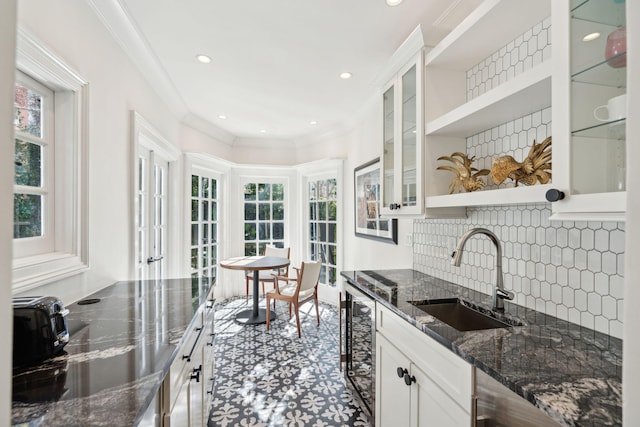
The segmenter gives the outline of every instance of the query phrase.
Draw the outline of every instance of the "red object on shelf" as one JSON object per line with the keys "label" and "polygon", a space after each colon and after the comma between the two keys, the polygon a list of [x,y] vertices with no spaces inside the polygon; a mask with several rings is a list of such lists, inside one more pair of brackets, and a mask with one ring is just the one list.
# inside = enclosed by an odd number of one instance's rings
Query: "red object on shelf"
{"label": "red object on shelf", "polygon": [[626,66],[626,53],[627,49],[626,36],[626,27],[622,27],[609,34],[606,44],[605,53],[605,58],[610,66],[614,68],[621,68]]}

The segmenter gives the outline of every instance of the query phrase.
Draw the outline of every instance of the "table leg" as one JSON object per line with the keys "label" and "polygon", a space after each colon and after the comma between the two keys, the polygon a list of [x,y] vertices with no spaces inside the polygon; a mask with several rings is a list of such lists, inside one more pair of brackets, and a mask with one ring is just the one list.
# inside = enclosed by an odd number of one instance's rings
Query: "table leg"
{"label": "table leg", "polygon": [[[253,306],[252,317],[257,318],[259,315],[259,270],[254,270],[253,279]],[[266,317],[265,320],[266,323]]]}
{"label": "table leg", "polygon": [[[244,310],[236,315],[236,321],[243,324],[261,324],[266,323],[266,309],[262,308],[259,308],[259,270],[254,270],[253,275],[253,305],[251,309]],[[270,310],[270,320],[274,320],[276,317],[274,310]]]}

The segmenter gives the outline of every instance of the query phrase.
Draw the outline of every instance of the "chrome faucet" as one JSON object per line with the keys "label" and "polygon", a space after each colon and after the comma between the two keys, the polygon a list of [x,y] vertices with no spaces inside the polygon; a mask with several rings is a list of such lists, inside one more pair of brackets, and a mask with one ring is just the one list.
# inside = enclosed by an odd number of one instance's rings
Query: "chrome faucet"
{"label": "chrome faucet", "polygon": [[462,235],[455,251],[451,255],[452,260],[451,261],[452,265],[459,267],[461,262],[462,255],[465,244],[470,237],[476,234],[484,234],[493,242],[496,248],[496,280],[493,293],[493,298],[492,302],[494,310],[503,311],[504,309],[504,299],[513,300],[514,296],[512,292],[505,290],[503,284],[502,261],[502,256],[501,245],[496,235],[490,230],[483,228],[472,228]]}

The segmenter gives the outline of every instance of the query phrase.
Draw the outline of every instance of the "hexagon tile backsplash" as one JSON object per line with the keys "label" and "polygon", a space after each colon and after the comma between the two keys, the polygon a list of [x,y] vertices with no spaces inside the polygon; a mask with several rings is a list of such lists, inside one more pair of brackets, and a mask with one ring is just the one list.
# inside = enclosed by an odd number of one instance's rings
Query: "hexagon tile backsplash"
{"label": "hexagon tile backsplash", "polygon": [[461,267],[455,267],[450,264],[450,256],[462,234],[472,227],[484,227],[493,231],[502,242],[504,279],[505,288],[515,293],[514,303],[620,338],[623,330],[624,258],[625,233],[624,223],[610,222],[550,221],[550,205],[544,204],[467,208],[467,219],[430,220],[415,220],[413,228],[413,265],[416,270],[489,294],[495,281],[495,248],[486,236],[478,235],[471,238],[465,247]]}

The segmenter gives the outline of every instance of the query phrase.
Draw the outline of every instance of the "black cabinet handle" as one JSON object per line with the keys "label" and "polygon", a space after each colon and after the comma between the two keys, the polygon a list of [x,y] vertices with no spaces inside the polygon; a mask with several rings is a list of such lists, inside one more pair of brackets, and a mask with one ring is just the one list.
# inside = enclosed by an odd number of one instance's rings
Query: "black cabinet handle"
{"label": "black cabinet handle", "polygon": [[191,350],[188,355],[183,355],[182,358],[184,360],[186,359],[189,363],[191,360],[191,358],[196,347],[199,339],[203,329],[204,328],[198,327],[194,330],[198,332],[198,334],[191,349]]}
{"label": "black cabinet handle", "polygon": [[399,378],[403,378],[406,375],[408,375],[408,370],[404,368],[400,367],[398,367],[397,370],[397,374]]}
{"label": "black cabinet handle", "polygon": [[565,193],[557,189],[551,189],[546,192],[545,196],[548,202],[555,202],[561,200],[565,198]]}
{"label": "black cabinet handle", "polygon": [[401,204],[395,203],[393,203],[389,205],[389,208],[392,210],[400,209],[401,208]]}
{"label": "black cabinet handle", "polygon": [[208,380],[212,382],[211,386],[209,390],[207,390],[207,394],[213,395],[213,389],[215,385],[215,379],[216,378],[212,377]]}
{"label": "black cabinet handle", "polygon": [[196,382],[200,382],[200,374],[202,370],[202,365],[201,365],[197,368],[193,368],[192,373],[190,376],[190,380],[196,379]]}
{"label": "black cabinet handle", "polygon": [[150,264],[154,262],[155,262],[159,261],[163,259],[163,256],[158,256],[160,257],[148,257],[147,259],[147,263]]}
{"label": "black cabinet handle", "polygon": [[407,374],[406,372],[404,376],[404,381],[407,386],[411,386],[411,384],[416,382],[416,380],[415,376],[409,376],[408,372]]}

